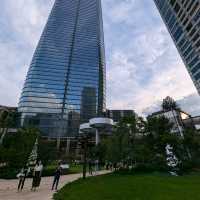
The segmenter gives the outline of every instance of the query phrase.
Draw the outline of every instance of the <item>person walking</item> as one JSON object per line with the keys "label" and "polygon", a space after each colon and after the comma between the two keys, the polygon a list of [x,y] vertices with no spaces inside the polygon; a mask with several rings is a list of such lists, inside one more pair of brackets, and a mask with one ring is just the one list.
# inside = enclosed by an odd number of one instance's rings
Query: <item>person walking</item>
{"label": "person walking", "polygon": [[34,168],[33,175],[32,187],[31,189],[32,191],[36,191],[36,188],[40,186],[41,178],[42,174],[43,166],[41,161],[37,162]]}
{"label": "person walking", "polygon": [[94,162],[95,166],[95,173],[96,175],[99,170],[99,160],[95,160]]}
{"label": "person walking", "polygon": [[52,190],[54,190],[54,186],[56,191],[57,191],[57,190],[60,178],[62,172],[62,168],[60,162],[55,172],[54,177],[53,183],[52,186]]}
{"label": "person walking", "polygon": [[17,176],[19,179],[18,187],[18,191],[22,191],[23,189],[27,174],[28,174],[28,170],[27,166],[26,166],[22,168],[19,174],[17,174]]}
{"label": "person walking", "polygon": [[89,160],[88,164],[89,170],[89,174],[92,175],[93,175],[93,164],[91,160]]}

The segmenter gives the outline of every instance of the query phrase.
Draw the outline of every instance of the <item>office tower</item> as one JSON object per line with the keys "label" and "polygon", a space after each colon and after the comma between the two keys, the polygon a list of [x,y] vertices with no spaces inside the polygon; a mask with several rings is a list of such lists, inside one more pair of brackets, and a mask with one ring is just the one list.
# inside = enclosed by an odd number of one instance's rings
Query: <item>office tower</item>
{"label": "office tower", "polygon": [[200,57],[199,59],[200,53],[200,0],[154,0],[159,11],[172,37],[181,56],[192,79],[196,87],[199,94],[200,94]]}
{"label": "office tower", "polygon": [[83,121],[81,111],[86,98],[88,103],[86,109],[84,109],[84,116],[96,117],[101,115],[105,110],[105,58],[104,41],[101,0],[55,0],[54,5],[32,60],[23,89],[19,104],[19,111],[21,114],[21,126],[27,126],[29,125],[37,127],[41,130],[43,136],[53,138],[58,138],[74,137],[78,132],[80,122]]}

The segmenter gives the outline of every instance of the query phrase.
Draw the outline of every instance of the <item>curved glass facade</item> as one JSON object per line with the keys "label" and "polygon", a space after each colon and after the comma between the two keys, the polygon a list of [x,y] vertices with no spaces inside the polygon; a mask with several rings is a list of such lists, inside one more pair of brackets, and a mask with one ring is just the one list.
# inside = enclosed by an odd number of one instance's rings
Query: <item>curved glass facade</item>
{"label": "curved glass facade", "polygon": [[34,55],[28,72],[19,103],[19,111],[21,114],[21,125],[24,126],[30,125],[38,127],[44,136],[53,138],[60,137],[74,137],[78,133],[79,123],[86,122],[92,117],[99,116],[105,111],[105,58],[104,41],[101,0],[56,0]]}
{"label": "curved glass facade", "polygon": [[200,0],[154,0],[159,11],[172,37],[181,56],[194,83],[200,95]]}

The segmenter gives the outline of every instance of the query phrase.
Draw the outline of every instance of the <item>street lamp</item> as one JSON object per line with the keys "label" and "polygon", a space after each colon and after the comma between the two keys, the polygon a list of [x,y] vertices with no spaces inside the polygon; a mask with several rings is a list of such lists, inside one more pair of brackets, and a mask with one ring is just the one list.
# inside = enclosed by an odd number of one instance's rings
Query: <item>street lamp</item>
{"label": "street lamp", "polygon": [[[112,126],[113,128],[114,123],[112,119],[103,117],[96,117],[98,118],[93,118],[89,120],[90,127],[94,128],[96,131],[96,136],[95,143],[96,141],[96,146],[98,146],[100,142],[100,130],[104,130],[109,129],[111,130]],[[99,164],[98,166],[99,160],[96,160],[96,170],[98,170],[99,166]]]}
{"label": "street lamp", "polygon": [[[89,123],[84,123],[80,125],[79,132],[82,139],[83,146],[84,150],[83,167],[83,177],[85,180],[86,174],[86,170],[87,156],[87,152],[88,140],[92,134],[96,133],[95,138],[95,142],[96,146],[98,146],[100,142],[100,131],[103,130],[111,130],[112,126],[113,128],[114,123],[112,119],[108,118],[96,117],[98,118],[93,118],[89,120]],[[96,169],[98,169],[98,164],[99,160],[97,160],[96,165]]]}
{"label": "street lamp", "polygon": [[100,142],[100,130],[112,129],[111,128],[113,127],[114,123],[112,119],[108,118],[96,117],[98,118],[93,118],[89,120],[90,127],[95,128],[96,132],[96,144],[97,146]]}
{"label": "street lamp", "polygon": [[83,154],[83,179],[87,178],[86,177],[87,160],[87,156],[88,140],[92,137],[90,137],[92,132],[94,131],[92,127],[91,128],[89,123],[84,123],[82,124],[81,124],[79,129],[79,133],[81,137],[81,142],[83,149],[84,153]]}

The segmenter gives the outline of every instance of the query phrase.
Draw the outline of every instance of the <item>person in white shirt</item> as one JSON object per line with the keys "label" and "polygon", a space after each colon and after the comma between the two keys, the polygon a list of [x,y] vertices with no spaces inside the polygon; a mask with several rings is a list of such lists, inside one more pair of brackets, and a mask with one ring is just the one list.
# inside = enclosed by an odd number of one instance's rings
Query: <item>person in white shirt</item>
{"label": "person in white shirt", "polygon": [[31,190],[35,191],[37,187],[41,186],[40,185],[41,179],[42,174],[43,166],[41,161],[37,162],[34,168],[33,175],[32,187]]}

